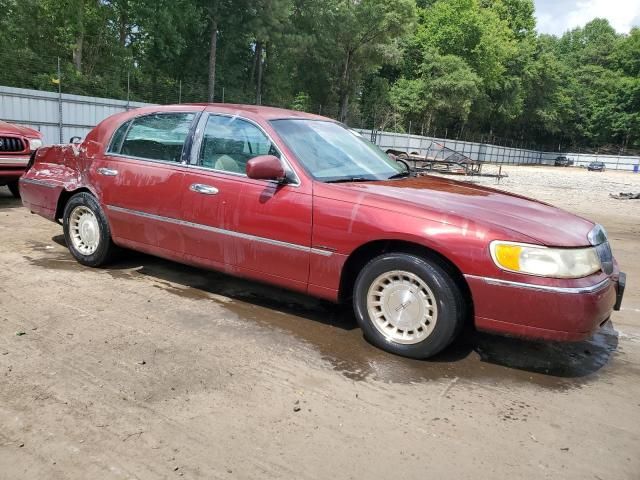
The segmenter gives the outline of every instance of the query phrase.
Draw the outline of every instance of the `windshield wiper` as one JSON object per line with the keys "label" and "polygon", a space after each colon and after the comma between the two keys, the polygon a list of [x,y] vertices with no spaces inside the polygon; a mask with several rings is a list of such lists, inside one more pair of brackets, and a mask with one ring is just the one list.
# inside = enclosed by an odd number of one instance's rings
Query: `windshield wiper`
{"label": "windshield wiper", "polygon": [[412,172],[410,171],[404,171],[399,173],[398,173],[388,177],[389,180],[394,179],[403,178],[412,176]]}
{"label": "windshield wiper", "polygon": [[339,183],[358,182],[362,182],[373,181],[375,180],[365,178],[363,177],[343,177],[345,178],[341,178],[330,180],[325,181],[325,183]]}

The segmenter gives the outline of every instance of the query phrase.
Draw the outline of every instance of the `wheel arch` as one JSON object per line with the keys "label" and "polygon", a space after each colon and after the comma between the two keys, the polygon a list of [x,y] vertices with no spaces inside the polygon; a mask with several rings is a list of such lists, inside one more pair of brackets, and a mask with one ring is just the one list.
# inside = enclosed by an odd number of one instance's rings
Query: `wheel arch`
{"label": "wheel arch", "polygon": [[71,198],[75,195],[82,192],[88,193],[93,196],[97,199],[97,197],[93,191],[86,186],[82,186],[71,190],[63,189],[60,193],[57,203],[55,215],[55,220],[62,219],[66,205]]}
{"label": "wheel arch", "polygon": [[345,302],[351,298],[356,278],[361,269],[372,259],[382,254],[391,252],[411,254],[436,262],[452,277],[460,289],[467,303],[469,321],[473,321],[473,301],[470,289],[462,272],[455,263],[441,253],[422,244],[404,240],[390,239],[370,241],[358,247],[348,257],[342,269],[339,288],[339,302]]}

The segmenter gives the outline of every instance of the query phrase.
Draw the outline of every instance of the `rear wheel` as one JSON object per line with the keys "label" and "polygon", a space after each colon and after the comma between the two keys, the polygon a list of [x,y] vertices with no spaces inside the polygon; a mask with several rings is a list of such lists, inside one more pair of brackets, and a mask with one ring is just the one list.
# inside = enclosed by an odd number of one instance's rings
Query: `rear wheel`
{"label": "rear wheel", "polygon": [[437,262],[414,255],[402,253],[388,253],[375,258],[368,263],[359,274],[354,287],[354,311],[366,339],[378,347],[395,354],[413,358],[427,358],[436,354],[448,346],[458,334],[463,324],[466,310],[464,297],[450,273]]}
{"label": "rear wheel", "polygon": [[70,198],[65,207],[63,217],[63,226],[66,243],[70,251],[79,263],[92,267],[98,267],[108,262],[112,255],[115,247],[112,241],[107,219],[97,200],[90,193],[82,192]]}
{"label": "rear wheel", "polygon": [[16,181],[9,182],[7,185],[10,191],[14,198],[19,199],[20,197],[19,184],[18,180],[14,180]]}

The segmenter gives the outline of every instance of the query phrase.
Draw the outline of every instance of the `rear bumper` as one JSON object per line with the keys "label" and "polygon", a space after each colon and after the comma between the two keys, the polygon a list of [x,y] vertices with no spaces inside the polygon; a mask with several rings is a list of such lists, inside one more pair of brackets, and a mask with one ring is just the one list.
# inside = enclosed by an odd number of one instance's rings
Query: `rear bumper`
{"label": "rear bumper", "polygon": [[562,341],[579,341],[590,337],[597,328],[608,320],[615,307],[619,308],[624,290],[625,276],[616,271],[611,277],[598,278],[593,284],[576,286],[570,285],[562,287],[526,284],[470,275],[465,276],[469,285],[474,303],[476,327],[481,330],[529,338]]}
{"label": "rear bumper", "polygon": [[63,189],[61,185],[46,181],[22,177],[20,179],[20,192],[23,205],[33,213],[36,213],[50,220],[55,221],[57,204],[60,194]]}

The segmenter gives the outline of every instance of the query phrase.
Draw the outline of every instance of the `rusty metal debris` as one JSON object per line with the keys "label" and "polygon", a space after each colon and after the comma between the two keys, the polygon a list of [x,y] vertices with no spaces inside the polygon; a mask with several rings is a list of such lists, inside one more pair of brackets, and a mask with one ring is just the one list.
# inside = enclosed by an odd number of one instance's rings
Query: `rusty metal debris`
{"label": "rusty metal debris", "polygon": [[636,199],[640,199],[640,193],[627,193],[621,192],[618,194],[610,194],[610,197],[616,199],[623,200]]}
{"label": "rusty metal debris", "polygon": [[417,152],[409,152],[393,149],[386,150],[387,155],[399,162],[404,164],[410,169],[420,175],[429,172],[454,175],[479,176],[502,178],[507,176],[500,169],[498,173],[482,173],[482,169],[484,162],[475,160],[464,154],[443,145],[437,142],[433,141],[423,156]]}

